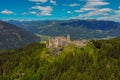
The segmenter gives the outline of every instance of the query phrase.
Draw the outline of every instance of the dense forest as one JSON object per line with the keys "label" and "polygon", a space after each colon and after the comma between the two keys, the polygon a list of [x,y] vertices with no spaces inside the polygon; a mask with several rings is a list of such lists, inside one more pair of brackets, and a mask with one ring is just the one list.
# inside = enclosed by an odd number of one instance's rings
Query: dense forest
{"label": "dense forest", "polygon": [[117,39],[103,40],[93,40],[88,43],[88,45],[82,48],[78,48],[71,44],[64,48],[59,56],[56,56],[55,53],[50,53],[48,48],[46,48],[45,44],[36,43],[28,45],[25,47],[18,49],[7,51],[1,50],[0,53],[0,80],[120,80],[120,38],[115,38]]}

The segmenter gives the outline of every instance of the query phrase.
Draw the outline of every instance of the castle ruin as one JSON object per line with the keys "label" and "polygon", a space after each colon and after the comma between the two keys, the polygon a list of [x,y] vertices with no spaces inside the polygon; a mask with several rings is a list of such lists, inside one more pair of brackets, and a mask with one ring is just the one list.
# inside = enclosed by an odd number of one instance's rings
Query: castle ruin
{"label": "castle ruin", "polygon": [[71,41],[70,36],[71,35],[67,35],[67,37],[61,36],[53,38],[51,38],[49,39],[47,44],[47,48],[53,48],[64,47],[68,45],[69,44],[73,44],[77,47],[81,47],[79,48],[86,46],[88,42],[87,40],[77,40]]}

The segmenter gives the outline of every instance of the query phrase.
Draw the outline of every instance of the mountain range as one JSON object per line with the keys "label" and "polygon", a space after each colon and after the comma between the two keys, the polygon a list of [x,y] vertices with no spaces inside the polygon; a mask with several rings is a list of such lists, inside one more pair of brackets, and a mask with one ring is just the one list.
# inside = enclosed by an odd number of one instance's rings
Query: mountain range
{"label": "mountain range", "polygon": [[120,23],[112,21],[96,20],[93,19],[89,20],[84,20],[73,19],[69,20],[45,20],[29,21],[21,21],[9,20],[8,22],[12,24],[17,25],[19,27],[21,27],[33,33],[43,35],[54,37],[59,36],[67,36],[65,35],[70,34],[72,39],[72,40],[79,39],[77,40],[82,39],[99,39],[104,38],[119,37],[120,35]]}
{"label": "mountain range", "polygon": [[27,44],[39,41],[39,37],[38,37],[32,33],[24,29],[18,27],[12,24],[4,22],[5,21],[0,21],[0,49],[10,49],[17,48],[27,45]]}

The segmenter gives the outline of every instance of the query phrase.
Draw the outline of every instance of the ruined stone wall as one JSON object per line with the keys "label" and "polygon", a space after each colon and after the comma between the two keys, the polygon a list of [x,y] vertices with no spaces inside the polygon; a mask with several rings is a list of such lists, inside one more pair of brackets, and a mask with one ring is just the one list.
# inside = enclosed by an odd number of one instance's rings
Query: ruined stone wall
{"label": "ruined stone wall", "polygon": [[79,48],[86,46],[88,42],[87,40],[78,40],[72,41],[70,40],[70,36],[69,35],[66,37],[61,36],[49,39],[48,44],[47,42],[47,46],[48,48],[52,48],[65,47],[66,46],[70,43],[74,44],[76,47],[81,47]]}

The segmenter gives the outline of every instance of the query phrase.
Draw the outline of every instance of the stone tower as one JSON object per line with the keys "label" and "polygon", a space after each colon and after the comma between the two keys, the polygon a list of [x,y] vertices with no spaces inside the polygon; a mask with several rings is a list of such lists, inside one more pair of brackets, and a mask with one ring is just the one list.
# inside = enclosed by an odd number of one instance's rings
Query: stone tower
{"label": "stone tower", "polygon": [[67,41],[70,42],[71,41],[70,36],[68,33],[67,37]]}

